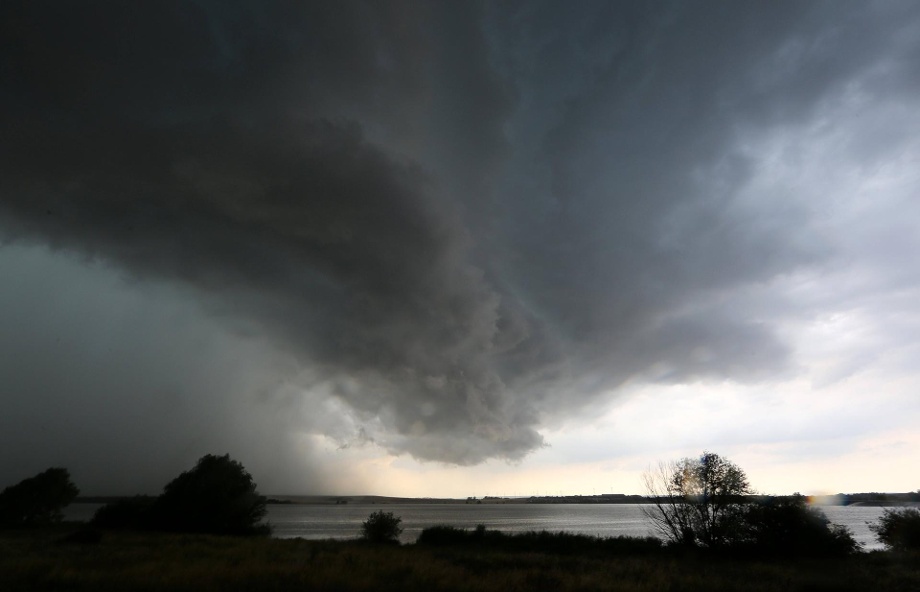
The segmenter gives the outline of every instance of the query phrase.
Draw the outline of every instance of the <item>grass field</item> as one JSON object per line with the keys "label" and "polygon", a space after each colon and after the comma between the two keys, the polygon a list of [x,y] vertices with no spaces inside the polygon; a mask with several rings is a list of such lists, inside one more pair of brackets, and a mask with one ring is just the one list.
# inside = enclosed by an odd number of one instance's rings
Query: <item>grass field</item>
{"label": "grass field", "polygon": [[355,541],[314,541],[139,533],[106,532],[97,542],[63,542],[74,527],[61,526],[44,530],[0,532],[0,590],[188,591],[233,590],[285,591],[290,590],[474,591],[559,590],[672,591],[892,591],[920,591],[920,556],[900,556],[884,552],[865,553],[849,559],[782,561],[732,560],[663,551],[654,553],[606,552],[569,553],[467,546],[374,546]]}

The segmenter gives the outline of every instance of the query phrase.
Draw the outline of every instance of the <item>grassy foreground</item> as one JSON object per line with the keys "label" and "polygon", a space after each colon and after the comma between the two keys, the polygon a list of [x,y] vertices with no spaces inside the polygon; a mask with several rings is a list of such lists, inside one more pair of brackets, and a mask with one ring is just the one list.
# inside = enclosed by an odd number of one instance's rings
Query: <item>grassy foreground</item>
{"label": "grassy foreground", "polygon": [[730,560],[666,552],[562,554],[519,549],[370,545],[355,541],[313,541],[161,534],[106,532],[98,542],[62,542],[74,528],[59,527],[45,530],[0,532],[0,590],[194,591],[239,590],[281,591],[294,590],[472,591],[561,590],[670,591],[816,591],[846,590],[920,591],[920,556],[900,556],[883,552],[866,553],[849,559],[785,561]]}

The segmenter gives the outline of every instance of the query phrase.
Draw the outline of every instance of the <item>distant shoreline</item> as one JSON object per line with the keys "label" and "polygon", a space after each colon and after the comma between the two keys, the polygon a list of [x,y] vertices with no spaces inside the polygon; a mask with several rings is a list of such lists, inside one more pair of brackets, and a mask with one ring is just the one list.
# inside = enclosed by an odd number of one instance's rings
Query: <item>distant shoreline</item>
{"label": "distant shoreline", "polygon": [[[345,505],[349,504],[364,505],[404,505],[435,504],[453,505],[506,504],[650,504],[656,501],[646,496],[622,494],[603,494],[595,495],[508,497],[487,496],[480,498],[440,498],[400,497],[365,495],[344,496],[324,495],[267,495],[266,503],[273,505]],[[902,507],[920,506],[920,492],[908,493],[872,493],[840,494],[832,496],[810,496],[810,501],[813,505],[822,506]],[[133,496],[83,496],[77,498],[73,503],[108,503]],[[765,496],[750,496],[753,501]]]}

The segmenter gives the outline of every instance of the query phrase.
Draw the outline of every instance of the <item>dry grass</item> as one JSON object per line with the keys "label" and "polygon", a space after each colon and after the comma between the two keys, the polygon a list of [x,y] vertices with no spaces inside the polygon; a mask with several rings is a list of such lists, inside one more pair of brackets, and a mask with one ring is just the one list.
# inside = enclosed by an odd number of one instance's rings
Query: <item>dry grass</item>
{"label": "dry grass", "polygon": [[188,591],[231,590],[287,591],[333,590],[432,591],[603,590],[637,592],[749,590],[767,592],[839,590],[920,590],[920,565],[916,559],[884,553],[867,554],[853,559],[798,562],[739,562],[665,553],[650,555],[564,555],[541,552],[463,547],[377,546],[353,542],[313,541],[158,534],[106,533],[97,544],[60,543],[64,530],[0,533],[0,590]]}

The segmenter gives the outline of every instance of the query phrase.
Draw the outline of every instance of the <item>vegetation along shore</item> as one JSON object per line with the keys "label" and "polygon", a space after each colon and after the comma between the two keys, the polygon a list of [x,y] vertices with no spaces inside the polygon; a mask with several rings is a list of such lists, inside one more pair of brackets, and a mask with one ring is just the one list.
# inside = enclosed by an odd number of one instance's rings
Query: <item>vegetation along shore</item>
{"label": "vegetation along shore", "polygon": [[371,513],[353,540],[315,541],[270,538],[270,526],[262,523],[266,498],[258,494],[250,474],[228,456],[207,456],[165,486],[160,496],[116,500],[102,507],[89,523],[62,522],[60,509],[79,493],[65,469],[51,469],[0,492],[0,590],[128,590],[165,591],[252,590],[514,591],[519,590],[704,591],[889,591],[920,590],[920,510],[908,507],[888,509],[872,528],[886,549],[863,552],[846,529],[833,525],[801,496],[754,499],[743,471],[719,455],[705,453],[699,457],[679,460],[648,476],[650,487],[662,487],[647,509],[659,528],[659,537],[598,537],[545,531],[510,534],[479,527],[468,530],[438,524],[424,529],[414,543],[400,545],[398,505]]}

